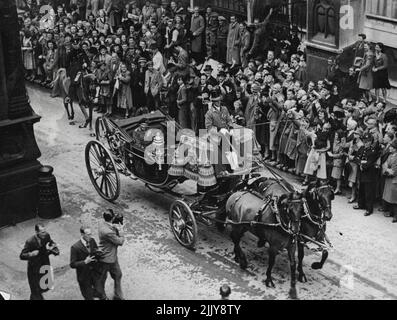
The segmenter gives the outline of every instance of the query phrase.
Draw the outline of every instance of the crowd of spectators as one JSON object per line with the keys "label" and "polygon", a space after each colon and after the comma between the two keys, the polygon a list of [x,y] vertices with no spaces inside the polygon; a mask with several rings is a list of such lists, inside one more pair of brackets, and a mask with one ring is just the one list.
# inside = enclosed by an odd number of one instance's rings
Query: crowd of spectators
{"label": "crowd of spectators", "polygon": [[[136,1],[108,0],[77,0],[47,1],[21,0],[21,39],[26,79],[52,89],[52,96],[62,96],[71,125],[74,117],[73,102],[78,102],[87,121],[80,127],[91,125],[93,111],[126,118],[160,109],[176,120],[182,128],[189,128],[196,132],[210,126],[207,115],[214,111],[213,97],[221,96],[221,104],[227,111],[228,123],[235,123],[252,128],[262,148],[263,156],[268,164],[302,177],[303,185],[307,185],[315,178],[332,180],[337,196],[349,190],[350,203],[357,202],[356,209],[364,209],[366,216],[372,215],[376,201],[381,200],[381,211],[397,220],[397,114],[387,101],[389,84],[387,57],[382,43],[371,44],[362,33],[355,47],[355,58],[347,74],[340,69],[338,57],[329,59],[326,77],[316,82],[309,78],[306,71],[306,50],[296,28],[275,26],[271,22],[273,9],[269,9],[267,18],[249,25],[234,16],[226,18],[208,7],[202,13],[198,7],[191,10],[175,2],[145,2],[141,8]],[[53,28],[41,28],[42,19],[38,7],[49,2],[53,7]],[[88,90],[92,95],[92,100],[84,99],[84,84],[81,79],[91,80]]]}

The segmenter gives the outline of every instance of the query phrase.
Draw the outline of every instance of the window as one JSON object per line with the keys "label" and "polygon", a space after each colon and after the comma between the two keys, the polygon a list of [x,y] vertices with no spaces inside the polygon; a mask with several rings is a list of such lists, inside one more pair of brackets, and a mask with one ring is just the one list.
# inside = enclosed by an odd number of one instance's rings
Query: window
{"label": "window", "polygon": [[366,3],[366,10],[367,14],[372,15],[373,15],[385,18],[393,19],[397,20],[397,1],[395,0],[367,0]]}
{"label": "window", "polygon": [[307,1],[297,0],[290,0],[291,14],[291,21],[293,25],[297,25],[300,29],[306,29],[307,25]]}
{"label": "window", "polygon": [[326,39],[330,36],[335,36],[336,30],[336,19],[335,10],[333,6],[329,1],[325,0],[317,0],[314,7],[313,18],[314,16],[314,34],[319,34]]}

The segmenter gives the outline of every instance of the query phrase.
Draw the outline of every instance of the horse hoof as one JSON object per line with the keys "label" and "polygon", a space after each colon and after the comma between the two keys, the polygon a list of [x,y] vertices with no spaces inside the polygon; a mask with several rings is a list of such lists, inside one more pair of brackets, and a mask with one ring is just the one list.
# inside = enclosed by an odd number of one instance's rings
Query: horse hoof
{"label": "horse hoof", "polygon": [[298,299],[296,288],[290,288],[289,294],[290,298],[294,300]]}
{"label": "horse hoof", "polygon": [[315,270],[319,270],[323,268],[322,267],[321,263],[317,262],[316,262],[312,264],[311,268]]}
{"label": "horse hoof", "polygon": [[240,267],[242,270],[246,270],[247,268],[247,263],[240,263]]}
{"label": "horse hoof", "polygon": [[307,279],[305,275],[305,274],[300,274],[298,277],[299,282],[304,283],[308,282],[307,281]]}
{"label": "horse hoof", "polygon": [[266,278],[265,283],[268,288],[275,288],[275,284],[273,283],[272,279],[267,279]]}

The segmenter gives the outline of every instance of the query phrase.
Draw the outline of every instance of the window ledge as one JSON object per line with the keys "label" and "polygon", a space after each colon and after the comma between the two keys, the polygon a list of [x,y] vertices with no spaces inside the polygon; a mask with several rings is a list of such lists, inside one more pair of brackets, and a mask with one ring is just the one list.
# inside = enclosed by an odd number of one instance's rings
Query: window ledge
{"label": "window ledge", "polygon": [[389,17],[381,16],[373,14],[367,13],[366,15],[369,19],[380,20],[387,22],[393,23],[397,23],[397,19]]}

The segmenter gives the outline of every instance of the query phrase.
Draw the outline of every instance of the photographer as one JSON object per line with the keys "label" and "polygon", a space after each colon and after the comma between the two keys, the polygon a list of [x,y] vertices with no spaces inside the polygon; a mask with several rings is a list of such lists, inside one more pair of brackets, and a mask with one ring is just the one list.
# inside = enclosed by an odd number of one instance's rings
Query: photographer
{"label": "photographer", "polygon": [[50,266],[50,261],[49,257],[52,253],[55,256],[59,255],[59,250],[42,224],[37,224],[35,227],[35,232],[36,234],[27,240],[23,249],[20,254],[20,259],[29,261],[27,270],[28,280],[31,291],[30,300],[44,300],[43,293],[48,291],[52,285],[49,283],[46,289],[41,284],[41,278],[45,276],[42,272],[42,267]]}
{"label": "photographer", "polygon": [[72,269],[76,269],[77,279],[82,294],[85,300],[94,300],[95,291],[99,284],[99,277],[100,275],[98,271],[97,259],[101,257],[101,253],[98,249],[98,246],[95,240],[92,236],[91,229],[87,227],[81,227],[80,229],[81,239],[71,247],[70,260],[70,266]]}
{"label": "photographer", "polygon": [[103,221],[100,222],[99,227],[99,247],[102,252],[99,264],[100,273],[99,292],[100,298],[106,300],[107,298],[105,291],[105,285],[107,277],[108,271],[114,281],[114,300],[124,300],[121,285],[122,272],[119,265],[117,253],[118,247],[123,245],[125,240],[122,227],[123,221],[122,216],[113,212],[114,211],[110,209],[103,213]]}

